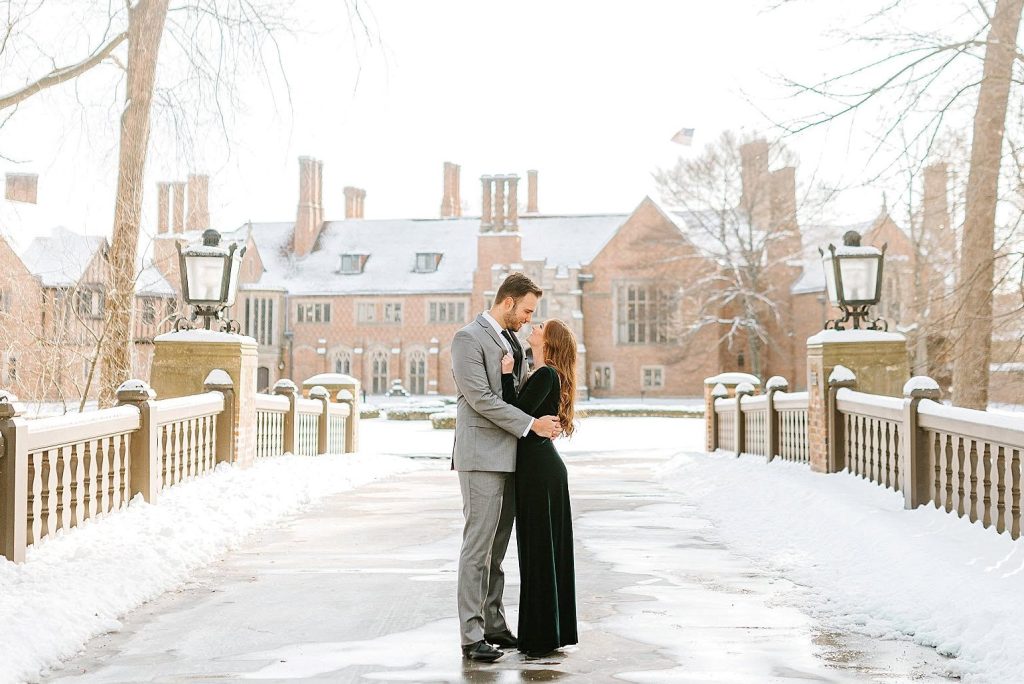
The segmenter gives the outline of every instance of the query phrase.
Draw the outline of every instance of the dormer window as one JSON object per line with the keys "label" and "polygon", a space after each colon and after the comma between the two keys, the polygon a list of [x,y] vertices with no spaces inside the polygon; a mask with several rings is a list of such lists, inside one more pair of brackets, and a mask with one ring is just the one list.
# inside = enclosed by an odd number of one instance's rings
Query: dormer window
{"label": "dormer window", "polygon": [[341,255],[340,259],[339,274],[359,274],[363,272],[368,255],[364,254],[355,254],[351,253]]}
{"label": "dormer window", "polygon": [[436,271],[443,255],[442,253],[417,253],[416,260],[415,272],[420,273],[430,273]]}

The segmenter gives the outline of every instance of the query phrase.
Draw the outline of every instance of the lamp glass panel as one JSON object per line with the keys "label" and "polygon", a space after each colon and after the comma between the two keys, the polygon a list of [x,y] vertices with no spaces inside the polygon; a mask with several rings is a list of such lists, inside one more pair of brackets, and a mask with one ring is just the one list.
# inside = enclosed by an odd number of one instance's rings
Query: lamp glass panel
{"label": "lamp glass panel", "polygon": [[188,281],[189,298],[191,302],[218,303],[222,302],[222,288],[226,259],[219,255],[185,255],[186,273]]}
{"label": "lamp glass panel", "polygon": [[234,304],[236,297],[238,285],[238,276],[240,265],[240,258],[232,258],[231,263],[230,280],[228,284],[228,289],[226,293],[226,305],[231,306]]}
{"label": "lamp glass panel", "polygon": [[878,266],[880,259],[877,255],[859,256],[846,255],[840,258],[840,265],[844,300],[848,303],[877,303],[877,284]]}
{"label": "lamp glass panel", "polygon": [[827,293],[830,303],[834,306],[838,307],[839,303],[835,278],[835,262],[830,254],[823,259],[823,266],[825,278]]}

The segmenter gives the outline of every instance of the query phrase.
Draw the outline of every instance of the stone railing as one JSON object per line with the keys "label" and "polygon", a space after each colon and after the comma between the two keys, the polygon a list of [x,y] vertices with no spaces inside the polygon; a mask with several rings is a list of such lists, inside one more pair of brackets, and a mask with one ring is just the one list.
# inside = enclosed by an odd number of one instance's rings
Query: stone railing
{"label": "stone railing", "polygon": [[[122,509],[135,495],[156,504],[163,489],[210,472],[219,462],[248,463],[255,459],[289,452],[306,455],[350,452],[352,405],[347,392],[340,403],[332,402],[328,390],[314,386],[308,399],[299,396],[295,384],[288,380],[278,381],[274,395],[255,395],[255,425],[233,426],[231,418],[236,399],[233,383],[224,371],[214,370],[207,379],[204,393],[160,400],[144,381],[126,381],[118,391],[119,406],[109,409],[36,420],[24,420],[14,397],[0,396],[0,555],[17,562],[24,561],[26,547],[62,529],[74,528],[90,518]],[[234,454],[231,432],[239,429],[255,431],[256,454]]]}
{"label": "stone railing", "polygon": [[[856,376],[839,365],[829,378],[824,410],[827,433],[827,455],[824,472],[846,472],[902,493],[908,510],[928,504],[1018,538],[1021,531],[1021,483],[1024,448],[1024,422],[988,412],[941,405],[938,385],[927,377],[916,377],[907,382],[900,398],[858,392]],[[806,463],[810,462],[808,430],[808,393],[786,393],[784,380],[775,377],[766,384],[767,394],[755,396],[753,385],[738,383],[731,398],[728,388],[720,384],[711,389],[707,418],[710,449],[752,454]]]}

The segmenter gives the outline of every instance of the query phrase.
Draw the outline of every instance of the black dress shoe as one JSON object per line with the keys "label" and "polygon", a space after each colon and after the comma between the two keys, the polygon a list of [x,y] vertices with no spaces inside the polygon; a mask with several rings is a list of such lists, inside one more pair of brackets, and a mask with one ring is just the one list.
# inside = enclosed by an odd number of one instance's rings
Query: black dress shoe
{"label": "black dress shoe", "polygon": [[528,659],[541,659],[553,656],[557,654],[557,649],[549,649],[545,650],[521,650],[520,652]]}
{"label": "black dress shoe", "polygon": [[462,646],[462,651],[463,657],[472,660],[482,662],[493,662],[503,656],[503,652],[499,650],[482,640],[471,644]]}
{"label": "black dress shoe", "polygon": [[507,629],[503,631],[496,633],[484,635],[484,640],[493,645],[502,648],[518,648],[518,639]]}

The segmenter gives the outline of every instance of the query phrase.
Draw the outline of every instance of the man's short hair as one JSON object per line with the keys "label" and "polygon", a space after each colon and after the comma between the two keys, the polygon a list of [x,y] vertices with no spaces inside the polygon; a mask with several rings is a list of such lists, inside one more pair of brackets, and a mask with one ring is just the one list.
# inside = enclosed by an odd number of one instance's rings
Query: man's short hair
{"label": "man's short hair", "polygon": [[495,297],[494,304],[498,304],[508,297],[512,297],[516,303],[528,294],[533,294],[539,298],[543,295],[543,291],[525,274],[518,272],[513,272],[508,275],[499,287]]}

